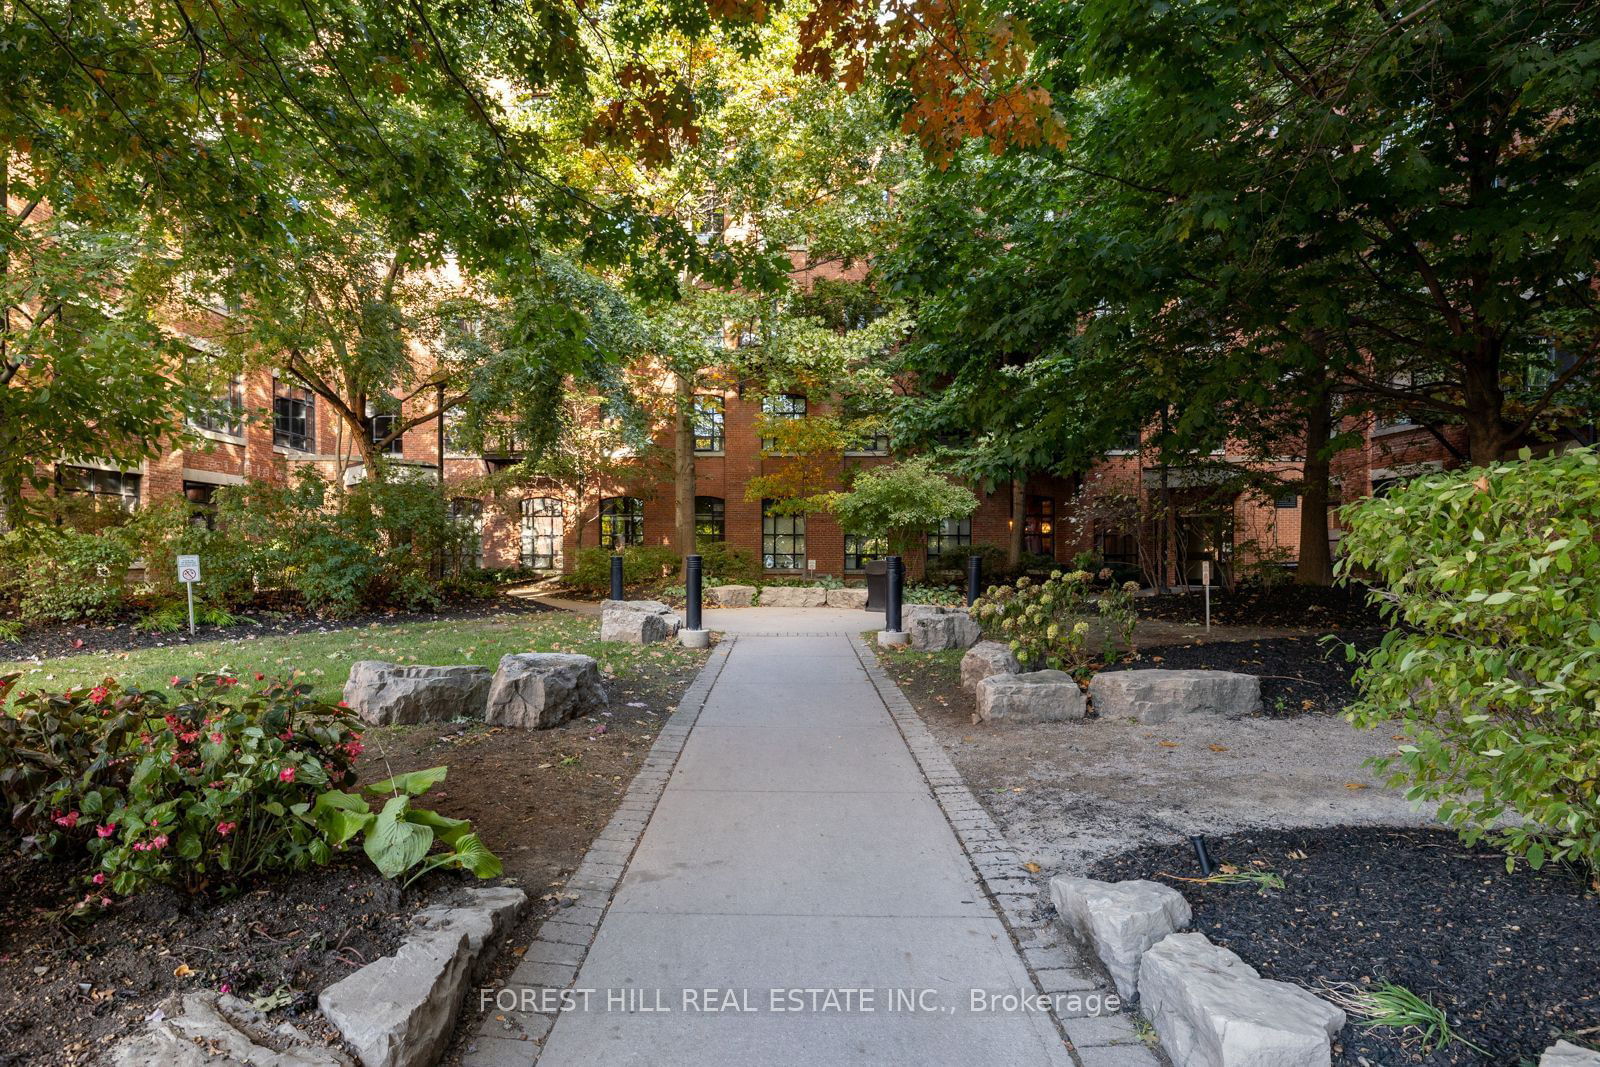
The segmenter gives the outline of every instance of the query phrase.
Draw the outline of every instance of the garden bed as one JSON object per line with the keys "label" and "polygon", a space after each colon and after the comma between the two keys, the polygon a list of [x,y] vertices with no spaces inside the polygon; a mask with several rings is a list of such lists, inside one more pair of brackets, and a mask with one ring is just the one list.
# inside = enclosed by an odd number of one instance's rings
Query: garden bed
{"label": "garden bed", "polygon": [[[1368,604],[1365,586],[1314,587],[1286,584],[1269,588],[1253,585],[1243,586],[1230,593],[1214,586],[1211,592],[1211,619],[1212,623],[1260,626],[1311,627],[1327,630],[1356,630],[1382,625],[1378,612]],[[1203,622],[1205,613],[1205,601],[1202,591],[1197,590],[1142,596],[1135,600],[1140,617],[1183,622]]]}
{"label": "garden bed", "polygon": [[[315,1008],[315,993],[361,965],[394,950],[413,912],[462,886],[482,884],[464,875],[434,873],[402,893],[357,857],[300,877],[275,879],[229,899],[189,898],[161,889],[116,904],[91,922],[63,923],[59,912],[83,896],[82,877],[64,868],[12,859],[0,872],[0,906],[17,918],[0,935],[0,1034],[0,1065],[88,1063],[112,1041],[141,1029],[144,1018],[172,993],[219,989],[224,982],[246,999],[285,989],[289,1002],[272,1014],[333,1041]],[[426,806],[450,817],[470,819],[478,835],[503,861],[505,878],[525,888],[533,904],[497,965],[508,972],[538,921],[557,905],[555,893],[610,818],[676,700],[703,664],[706,653],[669,647],[592,646],[593,622],[558,613],[530,622],[487,623],[483,634],[455,633],[454,640],[488,653],[488,641],[598,653],[606,670],[607,709],[552,730],[520,731],[463,721],[367,729],[358,770],[364,782],[443,764],[450,776],[426,795]],[[328,675],[325,685],[334,692],[340,680]]]}
{"label": "garden bed", "polygon": [[1463,847],[1454,835],[1441,831],[1341,827],[1328,829],[1247,831],[1212,840],[1209,846],[1220,862],[1279,873],[1286,888],[1263,895],[1251,887],[1172,882],[1162,874],[1197,875],[1188,843],[1153,845],[1096,862],[1091,876],[1106,879],[1151,878],[1178,886],[1194,908],[1194,927],[1271,978],[1289,981],[1317,992],[1327,983],[1394,982],[1435,1001],[1464,1039],[1484,1048],[1484,1055],[1459,1044],[1427,1054],[1392,1030],[1365,1031],[1353,1022],[1340,1034],[1334,1051],[1336,1064],[1513,1064],[1536,1061],[1543,1049],[1562,1036],[1592,1047],[1600,1042],[1600,894],[1569,870],[1506,872],[1504,856],[1493,849]]}
{"label": "garden bed", "polygon": [[1254,675],[1260,679],[1264,714],[1278,719],[1311,713],[1336,714],[1356,698],[1352,680],[1356,665],[1347,659],[1343,642],[1353,643],[1359,648],[1371,647],[1382,635],[1375,631],[1364,632],[1332,635],[1339,640],[1326,642],[1320,637],[1287,637],[1249,641],[1199,641],[1178,645],[1166,645],[1145,650],[1136,661],[1117,664],[1107,670],[1144,669],[1209,669]]}
{"label": "garden bed", "polygon": [[138,630],[139,613],[108,622],[42,625],[25,630],[17,641],[0,641],[0,659],[51,658],[105,652],[117,652],[151,648],[192,646],[220,641],[333,632],[372,626],[436,621],[485,619],[504,614],[530,614],[555,610],[525,598],[503,597],[491,599],[462,601],[433,612],[368,612],[336,619],[320,617],[290,608],[239,611],[241,621],[229,626],[198,625],[193,637],[186,630],[168,633]]}

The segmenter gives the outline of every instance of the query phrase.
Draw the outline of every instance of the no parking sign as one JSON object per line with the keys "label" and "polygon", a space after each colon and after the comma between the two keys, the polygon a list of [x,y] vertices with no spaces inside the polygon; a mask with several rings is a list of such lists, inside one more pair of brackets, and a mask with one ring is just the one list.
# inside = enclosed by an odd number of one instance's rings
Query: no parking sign
{"label": "no parking sign", "polygon": [[198,555],[178,555],[177,560],[178,580],[186,585],[189,617],[189,631],[192,635],[195,631],[195,622],[193,600],[193,584],[201,580],[200,560]]}

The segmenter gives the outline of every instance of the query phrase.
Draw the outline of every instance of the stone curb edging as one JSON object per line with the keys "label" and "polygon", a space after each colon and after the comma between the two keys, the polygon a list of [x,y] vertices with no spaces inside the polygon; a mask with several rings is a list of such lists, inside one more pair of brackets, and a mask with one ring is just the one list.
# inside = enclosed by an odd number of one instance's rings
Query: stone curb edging
{"label": "stone curb edging", "polygon": [[689,735],[736,641],[735,635],[724,635],[658,734],[649,753],[632,780],[614,816],[590,846],[583,860],[566,883],[565,904],[545,919],[519,963],[501,988],[512,991],[518,1010],[501,1010],[497,1004],[483,1016],[461,1060],[462,1067],[532,1067],[555,1020],[556,1014],[534,1010],[548,990],[563,990],[573,983],[623,873],[656,806]]}
{"label": "stone curb edging", "polygon": [[[1002,917],[1036,985],[1042,994],[1114,994],[1097,968],[1048,920],[1037,917],[1040,889],[1032,873],[1027,870],[963,780],[944,749],[879,662],[868,640],[857,635],[852,647],[914,757],[984,887]],[[1129,1013],[1070,1018],[1052,1011],[1051,1018],[1070,1045],[1072,1060],[1083,1067],[1155,1067],[1166,1062],[1139,1038]]]}

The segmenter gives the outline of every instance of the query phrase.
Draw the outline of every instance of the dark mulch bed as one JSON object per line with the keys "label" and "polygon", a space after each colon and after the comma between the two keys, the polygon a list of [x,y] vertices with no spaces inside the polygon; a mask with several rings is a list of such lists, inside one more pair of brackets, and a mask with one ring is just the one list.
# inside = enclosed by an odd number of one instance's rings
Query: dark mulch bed
{"label": "dark mulch bed", "polygon": [[1343,644],[1350,643],[1367,649],[1381,638],[1381,630],[1333,635],[1338,641],[1326,641],[1321,637],[1296,637],[1230,642],[1205,642],[1155,647],[1142,652],[1138,660],[1108,669],[1210,669],[1257,675],[1261,680],[1264,713],[1269,717],[1281,718],[1311,713],[1338,713],[1356,697],[1351,681],[1356,665],[1347,659]]}
{"label": "dark mulch bed", "polygon": [[0,1064],[77,1064],[90,1062],[109,1044],[140,1029],[145,1018],[173,994],[224,988],[248,1000],[284,990],[291,1001],[272,1018],[294,1022],[330,1043],[338,1040],[316,1012],[315,993],[371,960],[394,952],[412,912],[464,884],[459,875],[433,875],[404,893],[357,857],[305,875],[278,878],[231,898],[189,897],[171,890],[155,890],[116,905],[92,921],[63,921],[60,913],[82,895],[79,873],[62,866],[29,862],[9,849],[0,872],[0,905],[7,915],[0,944]]}
{"label": "dark mulch bed", "polygon": [[[1555,1039],[1588,1031],[1575,1039],[1582,1045],[1600,1045],[1600,1041],[1600,896],[1568,871],[1506,872],[1503,855],[1485,848],[1464,848],[1452,834],[1437,831],[1342,827],[1329,829],[1248,831],[1211,841],[1216,858],[1242,868],[1257,866],[1282,875],[1287,889],[1262,895],[1250,887],[1176,883],[1194,908],[1195,927],[1270,978],[1289,981],[1317,991],[1323,982],[1394,982],[1435,1000],[1464,1038],[1488,1051],[1483,1056],[1459,1044],[1428,1054],[1389,1030],[1364,1031],[1352,1023],[1335,1043],[1334,1063],[1348,1065],[1532,1064]],[[1188,844],[1151,846],[1100,861],[1090,873],[1110,880],[1198,874]]]}
{"label": "dark mulch bed", "polygon": [[185,629],[177,633],[141,632],[135,629],[138,615],[105,623],[54,624],[26,630],[17,642],[0,642],[0,659],[47,658],[101,652],[191,645],[250,636],[260,637],[336,631],[373,625],[485,618],[506,613],[530,614],[555,610],[524,598],[503,597],[489,600],[464,601],[433,612],[371,612],[336,619],[320,618],[294,609],[242,610],[237,614],[247,620],[228,627],[200,625],[192,638]]}
{"label": "dark mulch bed", "polygon": [[[1243,586],[1230,593],[1214,586],[1211,592],[1211,618],[1213,623],[1236,625],[1316,627],[1328,630],[1354,630],[1378,626],[1383,623],[1376,610],[1367,604],[1367,588],[1360,585],[1325,588],[1288,584],[1269,589],[1253,585]],[[1200,622],[1204,620],[1204,596],[1197,590],[1136,598],[1136,606],[1141,617],[1181,622]]]}

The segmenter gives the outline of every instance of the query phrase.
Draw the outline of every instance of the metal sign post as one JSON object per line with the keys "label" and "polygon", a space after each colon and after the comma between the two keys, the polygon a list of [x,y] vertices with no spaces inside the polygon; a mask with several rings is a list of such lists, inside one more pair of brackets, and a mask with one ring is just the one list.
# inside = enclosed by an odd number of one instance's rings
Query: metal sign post
{"label": "metal sign post", "polygon": [[186,585],[189,622],[189,632],[192,636],[195,632],[195,618],[193,594],[193,585],[201,580],[201,569],[198,555],[178,555],[177,561],[178,580]]}
{"label": "metal sign post", "polygon": [[1204,591],[1205,631],[1209,632],[1211,625],[1210,591],[1211,585],[1211,560],[1202,560],[1202,578]]}

